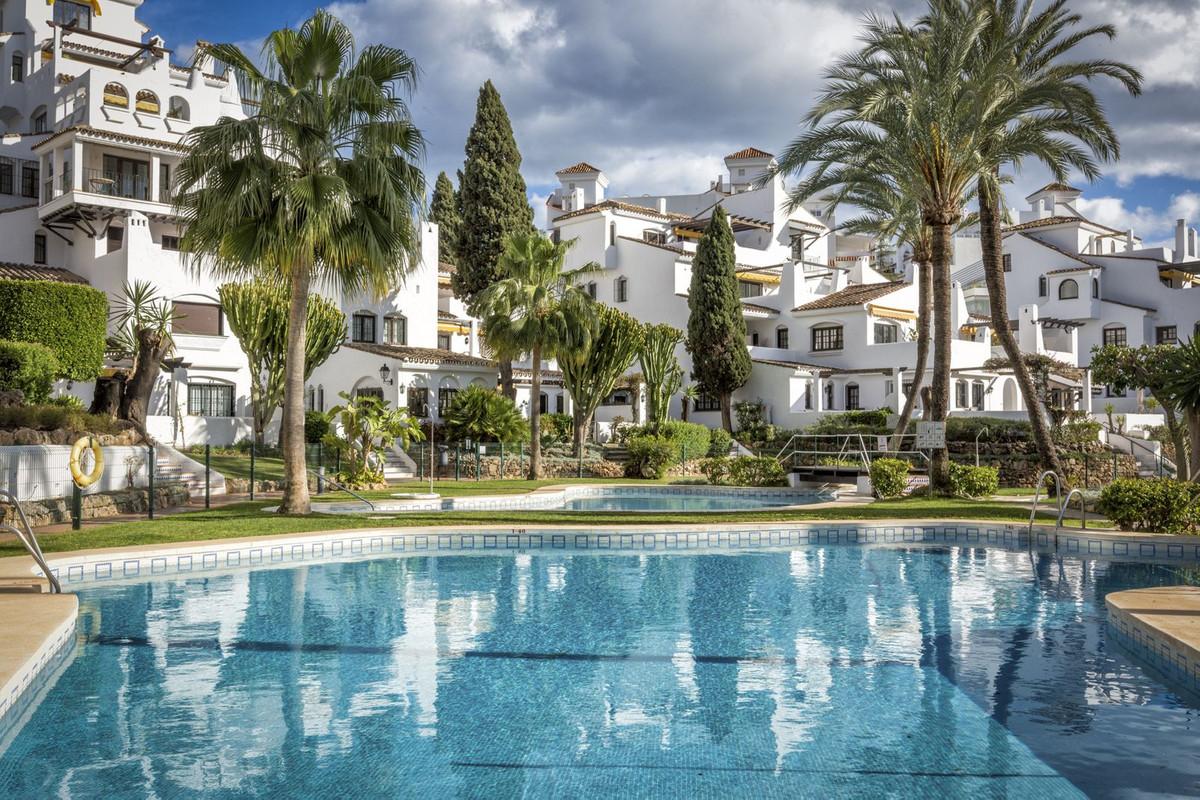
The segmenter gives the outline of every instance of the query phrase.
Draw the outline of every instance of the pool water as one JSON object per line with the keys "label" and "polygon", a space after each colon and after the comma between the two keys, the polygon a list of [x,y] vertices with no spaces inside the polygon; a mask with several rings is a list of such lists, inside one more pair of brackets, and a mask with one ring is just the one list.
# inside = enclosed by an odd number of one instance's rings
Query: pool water
{"label": "pool water", "polygon": [[651,493],[641,494],[614,493],[612,494],[577,498],[566,500],[562,508],[566,510],[595,511],[657,511],[661,512],[682,511],[733,511],[772,508],[821,502],[830,498],[817,495],[775,496],[747,494],[724,494],[720,495]]}
{"label": "pool water", "polygon": [[1109,641],[1103,625],[1102,597],[1117,589],[1179,582],[1179,576],[1155,566],[1066,560],[986,549],[831,546],[733,555],[537,555],[421,557],[329,564],[94,588],[81,592],[81,642],[73,659],[0,759],[0,798],[648,797],[1104,797],[1193,796],[1200,792],[1200,699],[1174,692]]}

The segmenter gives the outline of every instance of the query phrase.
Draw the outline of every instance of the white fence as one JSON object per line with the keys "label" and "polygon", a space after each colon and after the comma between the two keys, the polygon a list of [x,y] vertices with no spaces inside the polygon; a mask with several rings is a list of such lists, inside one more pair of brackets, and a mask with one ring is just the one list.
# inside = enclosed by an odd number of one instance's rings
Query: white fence
{"label": "white fence", "polygon": [[[0,446],[0,485],[21,500],[38,500],[71,496],[72,482],[69,467],[71,446],[63,445]],[[105,466],[102,478],[86,490],[85,494],[148,486],[150,450],[141,446],[109,446],[102,448]]]}

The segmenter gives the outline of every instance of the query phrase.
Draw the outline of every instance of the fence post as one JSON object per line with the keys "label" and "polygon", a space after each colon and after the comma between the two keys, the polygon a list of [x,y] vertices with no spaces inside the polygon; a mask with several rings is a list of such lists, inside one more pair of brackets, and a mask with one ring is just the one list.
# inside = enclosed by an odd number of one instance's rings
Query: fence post
{"label": "fence post", "polygon": [[475,478],[477,482],[481,479],[481,464],[482,452],[480,443],[477,441],[475,444],[475,459],[476,461]]}
{"label": "fence post", "polygon": [[1084,457],[1084,488],[1090,488],[1090,454],[1085,452]]}
{"label": "fence post", "polygon": [[205,460],[204,464],[205,470],[204,488],[205,494],[205,506],[206,510],[211,508],[211,489],[210,485],[211,469],[211,444],[205,444]]}
{"label": "fence post", "polygon": [[419,480],[425,478],[424,469],[424,445],[419,443],[417,444],[418,456],[417,460],[418,472],[417,476]]}
{"label": "fence post", "polygon": [[524,473],[524,442],[522,441],[519,445],[519,457],[518,462],[519,472]]}
{"label": "fence post", "polygon": [[82,508],[82,491],[78,486],[73,484],[72,489],[72,506],[71,510],[72,522],[72,530],[80,530],[81,526]]}
{"label": "fence post", "polygon": [[581,445],[579,449],[578,461],[577,468],[577,477],[581,479],[583,478],[583,446]]}
{"label": "fence post", "polygon": [[249,491],[249,499],[253,502],[255,494],[255,444],[252,439],[250,446],[250,468]]}
{"label": "fence post", "polygon": [[461,479],[461,444],[455,444],[455,480],[458,481]]}
{"label": "fence post", "polygon": [[148,445],[149,456],[148,485],[148,519],[154,520],[155,495],[155,480],[156,458],[154,445]]}
{"label": "fence post", "polygon": [[499,471],[498,478],[503,479],[505,474],[504,469],[505,464],[504,445],[502,441],[499,446]]}
{"label": "fence post", "polygon": [[1113,452],[1112,457],[1112,480],[1115,481],[1118,475],[1118,457],[1116,452]]}

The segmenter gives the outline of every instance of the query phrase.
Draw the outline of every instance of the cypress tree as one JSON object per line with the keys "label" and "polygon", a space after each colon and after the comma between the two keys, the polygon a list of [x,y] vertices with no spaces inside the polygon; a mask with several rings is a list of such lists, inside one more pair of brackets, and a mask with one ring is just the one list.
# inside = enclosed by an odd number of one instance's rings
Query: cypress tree
{"label": "cypress tree", "polygon": [[[520,172],[521,156],[514,138],[509,118],[497,90],[489,79],[480,89],[476,117],[466,141],[466,158],[459,185],[461,221],[455,251],[458,260],[451,280],[454,293],[473,310],[480,294],[498,279],[498,263],[507,235],[533,231],[533,214],[526,195],[526,186]],[[515,398],[511,361],[502,360],[499,367],[504,395]]]}
{"label": "cypress tree", "polygon": [[705,392],[720,398],[723,427],[732,433],[731,397],[733,392],[747,382],[751,371],[751,362],[745,342],[746,328],[738,293],[735,269],[734,238],[726,213],[719,205],[714,211],[697,249],[694,259],[689,295],[688,341],[693,360],[693,374]]}
{"label": "cypress tree", "polygon": [[449,264],[457,264],[456,250],[461,220],[459,213],[458,200],[454,187],[444,170],[438,174],[430,204],[430,221],[439,225],[439,260]]}

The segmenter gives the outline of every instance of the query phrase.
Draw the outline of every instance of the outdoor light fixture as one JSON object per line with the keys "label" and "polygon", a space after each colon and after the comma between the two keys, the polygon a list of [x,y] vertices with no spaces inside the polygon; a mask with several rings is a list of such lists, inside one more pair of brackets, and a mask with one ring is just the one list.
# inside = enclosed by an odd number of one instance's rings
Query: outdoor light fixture
{"label": "outdoor light fixture", "polygon": [[391,370],[386,362],[379,368],[379,375],[382,383],[386,385],[392,385],[393,381],[391,377]]}

